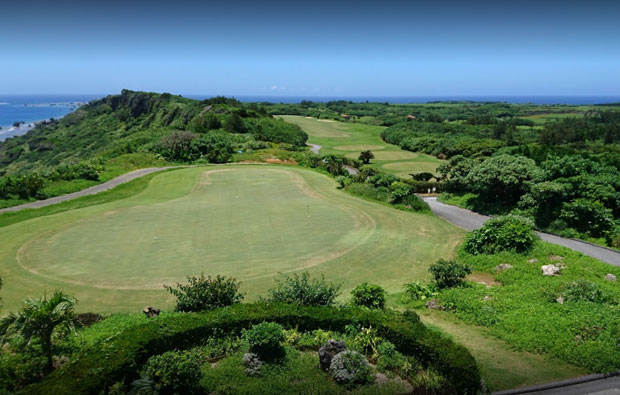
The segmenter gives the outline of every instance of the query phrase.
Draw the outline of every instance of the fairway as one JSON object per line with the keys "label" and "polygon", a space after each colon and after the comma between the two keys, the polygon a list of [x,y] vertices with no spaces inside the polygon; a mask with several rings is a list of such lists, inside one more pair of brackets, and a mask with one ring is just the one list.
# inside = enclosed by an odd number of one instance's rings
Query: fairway
{"label": "fairway", "polygon": [[358,159],[360,152],[366,150],[371,150],[376,158],[371,161],[371,165],[387,173],[396,175],[403,178],[411,178],[409,173],[426,172],[434,173],[442,161],[432,156],[403,150],[398,146],[385,143],[380,136],[385,127],[356,123],[321,120],[315,118],[299,116],[281,115],[280,117],[286,121],[300,126],[309,136],[308,143],[321,145],[319,153],[325,155],[331,154],[342,155],[352,159]]}
{"label": "fairway", "polygon": [[278,274],[307,270],[343,284],[346,291],[364,280],[376,282],[392,290],[400,290],[404,282],[427,277],[427,266],[440,257],[449,257],[462,236],[461,231],[435,217],[400,211],[354,197],[337,189],[334,180],[312,171],[284,166],[233,165],[184,169],[156,175],[144,192],[130,198],[29,220],[0,228],[3,289],[3,303],[6,309],[16,309],[23,298],[62,288],[78,296],[80,310],[115,311],[133,311],[147,305],[168,306],[171,300],[162,285],[183,281],[186,275],[204,274],[233,276],[242,281],[242,288],[250,300],[265,292]]}

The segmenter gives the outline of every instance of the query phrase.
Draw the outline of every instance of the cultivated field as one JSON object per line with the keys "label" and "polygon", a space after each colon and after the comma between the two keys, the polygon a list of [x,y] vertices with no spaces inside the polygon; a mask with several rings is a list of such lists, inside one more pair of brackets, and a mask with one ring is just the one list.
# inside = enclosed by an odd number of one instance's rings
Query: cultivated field
{"label": "cultivated field", "polygon": [[298,125],[309,135],[309,143],[321,145],[319,153],[324,155],[331,154],[343,155],[349,158],[357,159],[362,150],[371,150],[376,158],[372,161],[372,165],[387,173],[393,174],[405,178],[410,178],[410,173],[423,172],[429,172],[434,173],[442,161],[432,156],[406,151],[395,145],[387,144],[381,139],[380,135],[384,127],[368,125],[357,123],[347,123],[330,120],[321,120],[300,116],[284,115],[280,117],[287,121]]}
{"label": "cultivated field", "polygon": [[439,258],[451,256],[464,232],[435,217],[401,211],[354,197],[337,189],[335,180],[312,171],[284,166],[232,165],[182,169],[156,175],[144,191],[132,197],[28,220],[0,228],[0,276],[3,281],[3,305],[6,310],[16,310],[23,299],[61,288],[79,297],[79,310],[100,312],[135,311],[147,305],[168,307],[171,299],[163,289],[163,284],[173,284],[188,275],[203,273],[233,276],[242,281],[242,288],[250,300],[264,293],[278,274],[306,270],[344,284],[344,292],[365,280],[379,283],[391,291],[398,291],[406,281],[426,278],[428,265]]}

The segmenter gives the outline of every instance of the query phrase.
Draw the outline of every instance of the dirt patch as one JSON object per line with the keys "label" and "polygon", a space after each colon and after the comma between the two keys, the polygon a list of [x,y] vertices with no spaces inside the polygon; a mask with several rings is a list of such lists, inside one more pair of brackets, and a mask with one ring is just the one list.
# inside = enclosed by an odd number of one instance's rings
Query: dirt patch
{"label": "dirt patch", "polygon": [[483,284],[489,286],[499,286],[503,285],[500,282],[496,281],[492,274],[484,272],[474,272],[466,277],[466,281],[469,281]]}
{"label": "dirt patch", "polygon": [[270,158],[265,160],[266,163],[275,164],[298,165],[296,164],[298,163],[294,160],[283,160],[275,158]]}

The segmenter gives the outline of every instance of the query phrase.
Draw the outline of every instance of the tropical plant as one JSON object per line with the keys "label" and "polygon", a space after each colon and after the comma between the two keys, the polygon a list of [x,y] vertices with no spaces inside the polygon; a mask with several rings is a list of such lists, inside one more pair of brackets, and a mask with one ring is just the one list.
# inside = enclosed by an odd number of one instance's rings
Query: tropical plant
{"label": "tropical plant", "polygon": [[195,312],[214,309],[219,307],[223,307],[238,303],[243,299],[244,295],[238,292],[240,284],[233,278],[229,278],[219,275],[214,278],[210,276],[206,277],[202,273],[199,277],[193,276],[187,276],[188,284],[183,284],[177,283],[177,289],[170,286],[164,286],[170,293],[177,297],[177,303],[175,307],[175,311],[186,312]]}
{"label": "tropical plant", "polygon": [[440,259],[429,266],[429,271],[434,279],[435,283],[439,289],[454,287],[462,284],[464,278],[471,273],[471,267],[453,260]]}
{"label": "tropical plant", "polygon": [[267,301],[302,305],[323,306],[332,305],[339,294],[340,286],[327,282],[323,276],[321,279],[310,279],[309,272],[305,272],[300,275],[295,273],[293,276],[284,276],[283,280],[278,278],[276,286],[268,291],[269,296]]}
{"label": "tropical plant", "polygon": [[373,284],[369,284],[365,282],[356,287],[350,292],[353,297],[352,302],[354,305],[368,307],[368,308],[383,309],[385,306],[385,297],[386,293],[384,289],[378,285]]}
{"label": "tropical plant", "polygon": [[256,354],[261,360],[273,360],[277,359],[283,355],[283,343],[285,342],[286,338],[283,328],[280,324],[271,322],[264,322],[253,326],[251,329],[244,332],[244,336],[250,347],[250,352]]}
{"label": "tropical plant", "polygon": [[525,253],[531,250],[537,237],[533,234],[533,223],[526,218],[513,215],[509,215],[492,219],[486,222],[482,227],[471,232],[466,238],[464,246],[465,251],[471,254],[491,254],[509,251],[519,253]]}
{"label": "tropical plant", "polygon": [[74,330],[76,322],[74,310],[76,299],[71,296],[60,291],[55,291],[51,298],[46,297],[26,300],[21,311],[10,314],[0,321],[0,333],[3,343],[13,336],[19,336],[23,337],[27,346],[31,345],[35,340],[39,341],[46,360],[45,370],[50,372],[53,368],[53,341],[59,339]]}

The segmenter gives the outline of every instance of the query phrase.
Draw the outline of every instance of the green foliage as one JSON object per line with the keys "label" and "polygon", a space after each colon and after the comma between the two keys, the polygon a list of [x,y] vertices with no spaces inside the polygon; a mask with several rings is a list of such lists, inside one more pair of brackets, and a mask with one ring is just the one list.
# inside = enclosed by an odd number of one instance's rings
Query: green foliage
{"label": "green foliage", "polygon": [[377,363],[377,367],[379,370],[384,372],[389,371],[398,371],[406,374],[409,372],[402,370],[409,370],[407,358],[397,350],[394,344],[388,341],[382,341],[377,347],[378,358]]}
{"label": "green foliage", "polygon": [[[503,285],[490,288],[473,283],[469,286],[443,290],[439,296],[440,303],[467,323],[488,327],[491,334],[504,340],[516,349],[548,354],[553,357],[585,368],[589,371],[601,373],[615,370],[620,356],[618,344],[620,321],[616,304],[620,297],[620,290],[617,285],[604,279],[607,272],[619,276],[620,270],[575,251],[539,241],[527,256],[511,252],[492,255],[472,255],[462,251],[459,258],[476,270],[492,274]],[[563,256],[561,262],[567,265],[560,276],[541,276],[541,266],[556,263],[555,256]],[[513,268],[497,273],[493,270],[498,264],[511,264]],[[559,295],[565,299],[563,304],[558,302]],[[539,262],[529,263],[534,258]]]}
{"label": "green foliage", "polygon": [[525,218],[512,215],[501,217],[492,219],[486,222],[482,228],[473,231],[467,235],[464,245],[466,252],[473,254],[492,254],[507,251],[511,251],[519,253],[525,253],[531,250],[537,237],[533,234],[533,224]]}
{"label": "green foliage", "polygon": [[248,343],[250,348],[250,352],[254,353],[261,359],[267,361],[275,360],[281,358],[284,352],[283,344],[286,339],[283,328],[280,324],[272,322],[265,322],[254,326],[250,329],[244,332],[244,337]]}
{"label": "green foliage", "polygon": [[481,198],[507,205],[512,205],[516,204],[522,195],[527,192],[530,182],[539,176],[539,170],[534,161],[530,159],[519,156],[501,155],[499,156],[490,158],[474,167],[467,177],[471,190],[476,193],[479,193]]}
{"label": "green foliage", "polygon": [[435,283],[439,289],[449,288],[458,286],[462,284],[465,277],[471,273],[471,268],[467,265],[454,260],[448,260],[440,259],[429,266],[429,271],[434,279]]}
{"label": "green foliage", "polygon": [[55,291],[51,297],[47,297],[25,300],[22,310],[17,313],[11,313],[0,321],[0,335],[3,343],[15,336],[23,337],[26,347],[31,346],[35,340],[40,342],[42,351],[46,359],[45,370],[50,371],[53,367],[54,340],[61,339],[74,329],[76,322],[74,308],[76,301],[73,297],[60,291]]}
{"label": "green foliage", "polygon": [[410,186],[400,181],[395,181],[390,185],[391,199],[393,203],[401,203],[411,194],[411,190]]}
{"label": "green foliage", "polygon": [[358,159],[364,164],[366,165],[370,163],[371,160],[375,158],[373,153],[369,150],[366,150],[361,152]]}
{"label": "green foliage", "polygon": [[231,133],[246,133],[246,128],[244,122],[240,115],[237,113],[232,113],[225,119],[222,125],[225,130]]}
{"label": "green foliage", "polygon": [[561,287],[560,296],[567,302],[581,302],[604,303],[608,301],[609,297],[596,283],[582,279],[578,279],[571,282],[567,282]]}
{"label": "green foliage", "polygon": [[315,278],[311,280],[309,272],[305,272],[300,275],[296,273],[292,276],[284,275],[282,279],[278,279],[276,286],[268,291],[268,298],[269,302],[286,303],[307,306],[328,306],[334,304],[336,298],[339,294],[340,286],[327,282],[323,276],[320,280]]}
{"label": "green foliage", "polygon": [[165,288],[178,299],[174,311],[189,312],[194,312],[213,309],[232,305],[240,302],[243,298],[243,294],[238,292],[240,284],[233,278],[229,278],[218,275],[214,278],[210,276],[206,277],[202,273],[199,277],[193,276],[187,276],[188,284],[183,284],[177,283],[177,289],[166,285]]}
{"label": "green foliage", "polygon": [[246,375],[251,376],[260,376],[262,370],[263,364],[258,355],[253,353],[245,353],[242,360],[245,370]]}
{"label": "green foliage", "polygon": [[[311,331],[322,327],[343,331],[347,325],[373,326],[384,339],[393,343],[398,351],[409,356],[415,356],[423,366],[435,367],[455,389],[451,393],[476,393],[480,388],[480,376],[474,359],[466,349],[412,318],[416,315],[412,312],[405,316],[395,312],[380,310],[361,310],[353,308],[309,307],[275,304],[237,304],[226,308],[198,314],[172,314],[147,320],[142,324],[123,330],[105,344],[83,350],[70,368],[55,371],[40,383],[25,388],[23,394],[48,393],[90,393],[97,392],[133,373],[139,364],[150,356],[180,348],[188,348],[203,341],[219,331],[224,330],[228,333],[238,333],[243,329],[264,321],[277,322],[289,328],[295,327],[302,331]],[[240,355],[234,364],[240,368],[239,373],[245,377]]]}
{"label": "green foliage", "polygon": [[405,294],[412,300],[425,300],[432,297],[436,296],[438,293],[435,284],[425,284],[420,281],[415,281],[404,285]]}
{"label": "green foliage", "polygon": [[358,306],[362,306],[375,309],[381,309],[385,308],[385,297],[386,293],[384,289],[378,285],[368,283],[364,282],[356,287],[351,291],[352,299],[352,303]]}
{"label": "green foliage", "polygon": [[346,350],[336,355],[332,360],[329,369],[330,373],[336,382],[348,388],[352,388],[358,385],[363,385],[372,381],[372,372],[369,364],[365,357],[359,353],[350,350]]}
{"label": "green foliage", "polygon": [[560,216],[567,224],[581,232],[586,232],[595,237],[609,237],[615,229],[614,219],[611,210],[606,208],[602,203],[583,198],[580,198],[568,203],[563,204]]}
{"label": "green foliage", "polygon": [[234,149],[235,145],[230,135],[226,133],[214,131],[206,134],[197,139],[193,140],[191,146],[191,150],[196,153],[195,156],[201,156],[206,159],[209,163],[225,163],[229,161],[235,151]]}
{"label": "green foliage", "polygon": [[192,393],[196,390],[202,375],[201,369],[202,359],[199,353],[191,351],[170,351],[149,358],[142,372],[143,377],[147,377],[153,380],[160,394]]}

